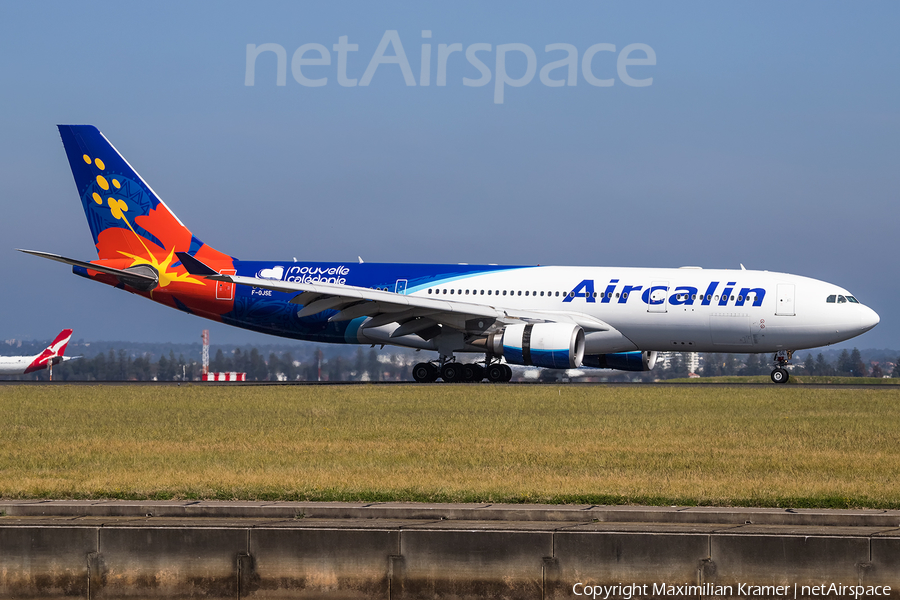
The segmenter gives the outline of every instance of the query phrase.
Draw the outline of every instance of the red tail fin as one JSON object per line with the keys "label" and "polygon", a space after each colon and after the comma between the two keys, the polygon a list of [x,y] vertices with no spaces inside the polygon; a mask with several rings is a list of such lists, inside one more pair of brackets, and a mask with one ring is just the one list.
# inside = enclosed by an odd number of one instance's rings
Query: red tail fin
{"label": "red tail fin", "polygon": [[28,367],[25,371],[26,374],[46,368],[50,362],[57,358],[62,357],[73,333],[73,329],[63,329],[60,333],[49,346],[38,355]]}

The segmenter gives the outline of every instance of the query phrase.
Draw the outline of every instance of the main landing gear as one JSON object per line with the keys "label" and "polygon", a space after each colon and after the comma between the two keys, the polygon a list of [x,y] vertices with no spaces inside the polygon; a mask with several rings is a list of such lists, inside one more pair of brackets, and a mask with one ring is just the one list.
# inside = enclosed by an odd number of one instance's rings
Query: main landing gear
{"label": "main landing gear", "polygon": [[497,362],[493,362],[493,358],[486,358],[485,365],[477,363],[458,363],[451,357],[443,358],[438,366],[432,362],[415,364],[412,374],[415,381],[421,383],[433,383],[439,378],[445,382],[452,383],[479,382],[485,379],[492,383],[509,382],[512,376],[512,370],[508,365]]}
{"label": "main landing gear", "polygon": [[789,372],[785,367],[789,364],[792,357],[793,351],[782,350],[777,352],[774,357],[775,365],[776,365],[770,376],[772,381],[777,384],[783,384],[788,382],[789,378]]}

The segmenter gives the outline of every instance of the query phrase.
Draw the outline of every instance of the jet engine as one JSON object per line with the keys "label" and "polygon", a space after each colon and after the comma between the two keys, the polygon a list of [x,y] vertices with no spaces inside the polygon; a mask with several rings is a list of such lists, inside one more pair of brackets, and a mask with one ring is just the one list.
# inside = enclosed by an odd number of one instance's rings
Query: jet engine
{"label": "jet engine", "polygon": [[502,354],[508,363],[512,364],[561,369],[577,368],[581,366],[585,347],[585,338],[583,329],[577,325],[561,323],[539,323],[507,326],[502,333],[493,335],[489,343],[495,354]]}
{"label": "jet engine", "polygon": [[584,356],[583,365],[588,367],[621,370],[622,371],[649,371],[654,368],[657,358],[657,352],[653,351],[646,352],[637,351],[633,352],[627,352],[608,354]]}

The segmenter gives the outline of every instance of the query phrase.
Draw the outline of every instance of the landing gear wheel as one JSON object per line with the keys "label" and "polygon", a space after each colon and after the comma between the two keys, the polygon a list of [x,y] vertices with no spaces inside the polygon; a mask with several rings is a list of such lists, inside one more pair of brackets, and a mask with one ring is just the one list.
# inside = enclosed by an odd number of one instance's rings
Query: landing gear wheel
{"label": "landing gear wheel", "polygon": [[495,383],[507,381],[506,376],[506,370],[502,364],[494,364],[487,367],[486,374],[487,378],[490,382]]}
{"label": "landing gear wheel", "polygon": [[506,382],[512,381],[511,380],[513,374],[511,369],[508,365],[504,364],[501,365],[505,371],[503,381]]}
{"label": "landing gear wheel", "polygon": [[432,383],[437,379],[438,371],[436,367],[430,363],[418,363],[413,368],[412,373],[414,380],[419,383]]}
{"label": "landing gear wheel", "polygon": [[783,368],[779,367],[773,370],[771,374],[771,379],[774,383],[778,384],[782,384],[786,383],[789,379],[789,374],[787,370]]}
{"label": "landing gear wheel", "polygon": [[463,364],[464,376],[464,380],[467,382],[479,382],[484,379],[484,370],[482,366],[478,364]]}
{"label": "landing gear wheel", "polygon": [[463,364],[452,362],[444,365],[441,371],[441,377],[445,383],[456,383],[465,381],[464,376],[465,373]]}

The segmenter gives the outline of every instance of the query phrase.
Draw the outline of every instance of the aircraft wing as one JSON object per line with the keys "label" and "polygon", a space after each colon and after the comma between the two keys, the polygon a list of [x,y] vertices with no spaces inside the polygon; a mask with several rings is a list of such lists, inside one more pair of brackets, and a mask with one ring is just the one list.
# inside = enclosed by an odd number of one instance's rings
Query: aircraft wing
{"label": "aircraft wing", "polygon": [[612,328],[606,323],[583,313],[563,311],[520,311],[497,307],[487,304],[420,297],[356,286],[318,283],[312,284],[221,274],[185,252],[175,252],[189,274],[241,285],[287,293],[297,293],[291,302],[303,306],[298,312],[299,317],[311,316],[326,310],[338,310],[328,321],[346,321],[361,317],[373,317],[365,326],[375,327],[396,322],[402,325],[393,336],[417,332],[416,327],[424,328],[434,324],[442,324],[467,333],[489,333],[513,323],[559,322],[576,324],[589,331],[605,331]]}

